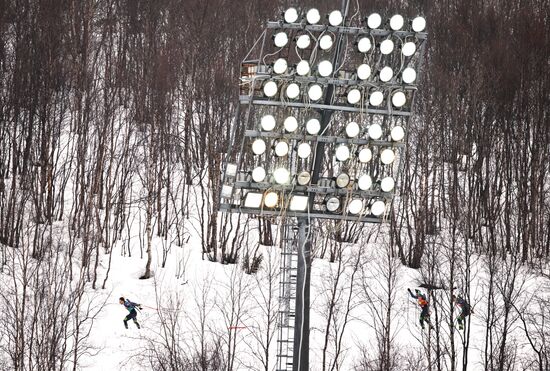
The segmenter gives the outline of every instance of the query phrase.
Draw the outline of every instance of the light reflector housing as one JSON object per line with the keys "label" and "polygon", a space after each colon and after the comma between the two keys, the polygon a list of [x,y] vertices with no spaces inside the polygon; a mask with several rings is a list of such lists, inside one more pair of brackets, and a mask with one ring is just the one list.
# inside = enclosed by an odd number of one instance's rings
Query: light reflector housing
{"label": "light reflector housing", "polygon": [[310,36],[306,34],[301,34],[297,39],[296,44],[299,49],[305,49],[309,47],[311,43],[311,41]]}
{"label": "light reflector housing", "polygon": [[350,151],[348,146],[344,145],[341,145],[337,147],[335,155],[337,160],[340,161],[347,161],[350,157]]}
{"label": "light reflector housing", "polygon": [[368,27],[372,29],[377,29],[381,26],[382,20],[381,15],[377,13],[373,13],[368,16],[367,23]]}
{"label": "light reflector housing", "polygon": [[387,67],[383,67],[380,72],[380,80],[384,82],[389,82],[393,77],[393,70],[390,68],[392,67],[385,66]]}
{"label": "light reflector housing", "polygon": [[321,17],[319,12],[318,9],[314,8],[312,8],[308,10],[306,14],[306,19],[309,24],[317,24],[320,20]]}
{"label": "light reflector housing", "polygon": [[311,148],[310,144],[306,143],[300,143],[297,149],[298,157],[304,159],[309,157],[311,153]]}
{"label": "light reflector housing", "polygon": [[333,70],[333,67],[331,62],[327,60],[326,60],[319,62],[318,69],[319,75],[321,75],[323,77],[327,77],[331,75]]}
{"label": "light reflector housing", "polygon": [[252,178],[254,181],[255,182],[263,182],[266,176],[266,172],[264,168],[262,167],[256,167],[252,172]]}
{"label": "light reflector housing", "polygon": [[264,140],[259,138],[257,139],[255,139],[252,144],[252,150],[255,155],[261,155],[264,153],[265,153],[266,148],[266,144]]}
{"label": "light reflector housing", "polygon": [[369,65],[365,64],[361,64],[357,69],[357,75],[360,80],[367,80],[371,75],[371,69]]}
{"label": "light reflector housing", "polygon": [[403,107],[406,103],[406,98],[405,94],[401,91],[396,91],[392,96],[392,102],[393,106],[398,108]]}
{"label": "light reflector housing", "polygon": [[391,133],[391,139],[394,141],[398,142],[404,139],[405,133],[403,127],[400,126],[396,126],[392,128]]}
{"label": "light reflector housing", "polygon": [[342,13],[338,10],[333,10],[329,15],[329,24],[332,26],[339,26],[343,21]]}
{"label": "light reflector housing", "polygon": [[320,129],[320,123],[318,119],[314,118],[312,119],[310,119],[306,124],[306,130],[308,134],[312,135],[316,135],[319,133]]}
{"label": "light reflector housing", "polygon": [[319,47],[323,50],[328,50],[332,47],[333,43],[333,39],[331,35],[327,34],[322,36],[321,37],[319,40]]}
{"label": "light reflector housing", "polygon": [[423,17],[419,16],[419,17],[414,18],[412,22],[412,27],[413,31],[418,32],[423,32],[426,26],[426,21]]}
{"label": "light reflector housing", "polygon": [[260,193],[252,192],[248,192],[245,197],[244,203],[244,207],[249,208],[260,208],[260,207],[262,203],[262,199],[263,195]]}
{"label": "light reflector housing", "polygon": [[391,39],[387,39],[383,41],[382,41],[380,45],[380,50],[382,54],[387,55],[393,52],[394,46],[394,44],[392,40]]}
{"label": "light reflector housing", "polygon": [[372,185],[372,178],[368,175],[365,174],[360,176],[357,183],[359,189],[365,191],[370,189]]}
{"label": "light reflector housing", "polygon": [[368,148],[364,148],[360,150],[358,156],[360,162],[363,163],[368,163],[372,158],[372,151]]}
{"label": "light reflector housing", "polygon": [[413,56],[416,51],[416,44],[413,42],[407,42],[403,45],[402,50],[402,54],[408,57]]}
{"label": "light reflector housing", "polygon": [[278,184],[285,184],[289,183],[290,178],[290,174],[288,170],[285,168],[279,168],[275,170],[273,174],[275,182]]}
{"label": "light reflector housing", "polygon": [[297,8],[291,7],[287,9],[284,14],[284,19],[286,23],[294,23],[297,21],[298,17],[298,13],[296,9]]}
{"label": "light reflector housing", "polygon": [[408,67],[404,69],[402,73],[402,79],[404,83],[410,84],[414,83],[416,79],[416,72],[413,68],[409,67]]}
{"label": "light reflector housing", "polygon": [[370,138],[376,140],[380,139],[382,135],[382,129],[380,125],[376,123],[372,124],[371,124],[368,129],[368,133]]}
{"label": "light reflector housing", "polygon": [[275,74],[282,74],[286,72],[288,67],[287,61],[283,58],[280,58],[275,61],[273,66],[273,70]]}
{"label": "light reflector housing", "polygon": [[274,116],[270,115],[266,115],[262,117],[261,122],[261,126],[264,131],[271,131],[275,128],[276,124],[276,120],[275,120]]}
{"label": "light reflector housing", "polygon": [[288,35],[284,32],[280,32],[274,35],[274,42],[275,46],[281,48],[285,46],[288,42]]}
{"label": "light reflector housing", "polygon": [[228,163],[226,167],[226,175],[229,176],[236,176],[237,170],[237,166],[236,164]]}
{"label": "light reflector housing", "polygon": [[298,126],[298,123],[295,117],[291,116],[290,116],[286,118],[284,122],[284,127],[287,132],[291,133],[297,130]]}
{"label": "light reflector housing", "polygon": [[302,171],[304,172],[299,173],[297,177],[297,181],[299,185],[304,186],[310,183],[311,177],[310,173],[306,171]]}
{"label": "light reflector housing", "polygon": [[361,99],[361,93],[359,90],[359,89],[354,88],[350,90],[349,91],[347,95],[347,100],[349,104],[357,104]]}
{"label": "light reflector housing", "polygon": [[380,216],[385,213],[386,209],[386,205],[385,205],[384,201],[378,200],[373,203],[371,207],[371,213],[375,216]]}
{"label": "light reflector housing", "polygon": [[340,202],[339,198],[335,197],[329,197],[326,202],[326,207],[329,212],[336,212],[340,207]]}
{"label": "light reflector housing", "polygon": [[268,192],[267,192],[264,197],[264,205],[269,208],[274,208],[277,206],[279,199],[279,197],[277,193],[272,191]]}
{"label": "light reflector housing", "polygon": [[366,36],[362,37],[358,40],[358,42],[357,47],[359,52],[364,53],[366,53],[371,49],[372,45],[370,38]]}
{"label": "light reflector housing", "polygon": [[382,149],[380,156],[381,161],[382,163],[387,165],[393,163],[393,162],[395,159],[395,152],[391,149],[387,148],[383,150]]}
{"label": "light reflector housing", "polygon": [[311,100],[316,101],[317,101],[322,98],[323,92],[322,88],[321,86],[317,84],[313,84],[312,86],[311,84],[308,90],[308,95]]}
{"label": "light reflector housing", "polygon": [[297,64],[296,69],[297,74],[301,76],[305,76],[309,74],[310,73],[310,69],[309,62],[305,60],[302,60]]}
{"label": "light reflector housing", "polygon": [[376,91],[372,92],[369,98],[369,103],[373,106],[380,106],[382,103],[384,99],[383,93],[380,91]]}
{"label": "light reflector housing", "polygon": [[280,141],[276,144],[275,149],[275,154],[279,157],[283,157],[287,155],[289,151],[289,146],[287,142],[283,141]]}
{"label": "light reflector housing", "polygon": [[404,24],[404,19],[401,15],[397,14],[393,16],[392,16],[390,20],[390,26],[392,30],[396,31],[401,30]]}
{"label": "light reflector housing", "polygon": [[263,89],[264,93],[267,97],[273,97],[277,94],[278,90],[278,88],[277,84],[273,81],[269,81],[267,82],[266,82]]}
{"label": "light reflector housing", "polygon": [[289,99],[297,99],[300,94],[300,89],[297,83],[292,83],[288,85],[286,89],[286,94]]}
{"label": "light reflector housing", "polygon": [[348,186],[350,182],[350,178],[348,174],[344,173],[342,173],[338,175],[336,179],[336,183],[337,187],[342,188],[344,188]]}
{"label": "light reflector housing", "polygon": [[387,177],[383,178],[380,184],[382,192],[390,192],[394,189],[395,185],[395,182],[393,178],[391,177]]}
{"label": "light reflector housing", "polygon": [[346,125],[346,135],[350,138],[354,138],[358,136],[360,132],[360,128],[358,124],[356,122],[352,121]]}
{"label": "light reflector housing", "polygon": [[349,203],[348,208],[348,212],[353,215],[356,215],[360,213],[363,209],[364,205],[362,200],[360,199],[354,199]]}
{"label": "light reflector housing", "polygon": [[298,195],[293,195],[290,200],[289,210],[294,211],[303,211],[307,210],[309,197],[308,196]]}

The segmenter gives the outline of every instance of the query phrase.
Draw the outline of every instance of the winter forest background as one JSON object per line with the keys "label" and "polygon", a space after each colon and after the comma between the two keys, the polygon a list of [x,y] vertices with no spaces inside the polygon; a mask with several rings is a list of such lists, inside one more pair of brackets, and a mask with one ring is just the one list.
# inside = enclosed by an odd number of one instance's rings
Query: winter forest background
{"label": "winter forest background", "polygon": [[[277,225],[268,219],[217,213],[221,166],[238,97],[239,64],[261,32],[265,21],[274,19],[289,5],[320,8],[322,15],[340,7],[340,1],[214,0],[1,0],[0,5],[0,370],[122,369],[187,370],[273,370],[275,361],[278,273]],[[415,0],[351,1],[351,12],[426,16],[429,39],[399,191],[390,223],[380,226],[316,222],[313,265],[312,370],[550,370],[550,127],[549,123],[550,71],[550,0]],[[417,325],[418,309],[408,299],[406,289],[425,283],[448,288],[431,292],[433,332],[422,332]],[[125,314],[116,301],[122,294],[151,307],[141,315],[145,329],[125,333],[121,321]],[[458,332],[453,323],[458,311],[450,303],[451,291],[467,297],[476,309],[465,332]],[[242,332],[229,329],[244,323]]]}

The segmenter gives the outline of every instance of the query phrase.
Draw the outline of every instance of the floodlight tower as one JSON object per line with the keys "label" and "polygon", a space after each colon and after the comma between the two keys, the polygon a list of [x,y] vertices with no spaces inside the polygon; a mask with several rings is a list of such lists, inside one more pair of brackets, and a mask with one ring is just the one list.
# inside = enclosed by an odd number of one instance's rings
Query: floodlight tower
{"label": "floodlight tower", "polygon": [[412,115],[417,76],[427,37],[424,18],[417,17],[408,22],[400,15],[393,15],[385,20],[376,12],[360,20],[348,16],[349,0],[343,0],[341,9],[330,12],[324,22],[318,9],[288,8],[277,21],[268,22],[264,31],[242,63],[240,104],[237,109],[230,146],[223,170],[220,210],[273,218],[279,221],[282,248],[280,293],[281,309],[279,319],[278,370],[309,371],[309,318],[311,263],[312,219],[360,223],[380,223],[387,220],[403,153],[406,130]]}

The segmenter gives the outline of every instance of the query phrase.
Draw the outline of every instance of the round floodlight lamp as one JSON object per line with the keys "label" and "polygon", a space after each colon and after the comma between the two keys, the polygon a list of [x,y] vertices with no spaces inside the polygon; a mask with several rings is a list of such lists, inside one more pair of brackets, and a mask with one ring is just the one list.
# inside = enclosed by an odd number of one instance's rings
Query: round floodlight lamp
{"label": "round floodlight lamp", "polygon": [[299,36],[296,41],[296,44],[299,49],[305,49],[309,47],[311,42],[310,36],[306,34],[303,34]]}
{"label": "round floodlight lamp", "polygon": [[378,200],[373,203],[371,207],[371,213],[375,216],[380,216],[385,213],[386,209],[386,206],[384,202],[380,200]]}
{"label": "round floodlight lamp", "polygon": [[390,26],[392,30],[397,31],[401,30],[404,24],[404,19],[401,15],[397,14],[390,18]]}
{"label": "round floodlight lamp", "polygon": [[287,142],[283,141],[279,141],[275,146],[275,153],[278,157],[282,157],[287,155],[289,151],[289,146]]}
{"label": "round floodlight lamp", "polygon": [[300,89],[299,86],[295,83],[292,83],[288,85],[286,89],[286,93],[287,97],[291,99],[297,99],[300,93]]}
{"label": "round floodlight lamp", "polygon": [[341,12],[337,10],[333,10],[329,15],[329,24],[332,26],[339,26],[343,21],[343,17]]}
{"label": "round floodlight lamp", "polygon": [[331,197],[327,199],[326,203],[326,207],[329,212],[336,212],[340,207],[340,202],[339,198],[335,197]]}
{"label": "round floodlight lamp", "polygon": [[254,181],[255,182],[263,182],[266,176],[266,172],[264,168],[262,167],[256,167],[252,172],[252,178]]}
{"label": "round floodlight lamp", "polygon": [[404,106],[406,102],[406,98],[405,94],[401,91],[396,91],[392,96],[392,103],[394,107],[399,108]]}
{"label": "round floodlight lamp", "polygon": [[364,148],[360,150],[358,156],[360,162],[363,163],[368,163],[372,158],[372,151],[368,148]]}
{"label": "round floodlight lamp", "polygon": [[297,130],[298,126],[298,123],[295,117],[291,116],[290,116],[286,118],[284,122],[284,127],[286,131],[291,133]]}
{"label": "round floodlight lamp", "polygon": [[308,134],[312,135],[316,135],[319,133],[320,129],[320,123],[318,119],[312,118],[314,119],[310,119],[306,124],[306,130]]}
{"label": "round floodlight lamp", "polygon": [[358,124],[357,123],[352,121],[346,125],[346,135],[350,138],[354,138],[358,136],[360,132],[360,128]]}
{"label": "round floodlight lamp", "polygon": [[255,155],[261,155],[264,153],[265,153],[266,148],[266,144],[264,140],[262,139],[256,139],[252,144],[252,150]]}
{"label": "round floodlight lamp", "polygon": [[391,132],[390,136],[391,135],[392,140],[398,142],[403,140],[405,135],[405,133],[403,127],[399,126],[396,126],[392,128]]}
{"label": "round floodlight lamp", "polygon": [[273,175],[274,179],[277,184],[286,184],[288,183],[290,179],[290,175],[289,171],[285,168],[279,168],[274,171]]}
{"label": "round floodlight lamp", "polygon": [[316,24],[320,21],[321,17],[320,13],[319,13],[318,9],[314,8],[312,8],[308,10],[306,14],[306,19],[309,24]]}
{"label": "round floodlight lamp", "polygon": [[322,98],[323,92],[322,88],[321,86],[317,84],[314,84],[310,86],[308,90],[308,94],[309,98],[313,101],[317,101]]}
{"label": "round floodlight lamp", "polygon": [[367,80],[371,75],[371,69],[369,65],[365,64],[361,64],[357,69],[357,77],[361,80]]}
{"label": "round floodlight lamp", "polygon": [[409,67],[408,67],[404,69],[402,73],[402,79],[404,83],[410,84],[414,83],[416,79],[416,72],[413,68]]}
{"label": "round floodlight lamp", "polygon": [[387,66],[382,68],[379,74],[381,82],[389,82],[393,77],[393,70],[391,69],[392,68]]}
{"label": "round floodlight lamp", "polygon": [[384,96],[382,92],[380,91],[376,91],[372,92],[369,98],[369,101],[370,105],[375,106],[380,106],[382,103],[384,99]]}
{"label": "round floodlight lamp", "polygon": [[367,26],[371,29],[377,29],[381,26],[382,20],[381,15],[377,13],[373,13],[367,17]]}
{"label": "round floodlight lamp", "polygon": [[340,145],[336,150],[335,156],[338,161],[343,161],[341,162],[348,160],[350,157],[350,151],[348,146],[344,145]]}
{"label": "round floodlight lamp", "polygon": [[393,178],[391,177],[387,177],[383,178],[380,184],[382,192],[390,192],[394,189],[395,185],[395,182]]}
{"label": "round floodlight lamp", "polygon": [[371,125],[370,125],[368,129],[368,133],[370,138],[376,140],[380,139],[382,135],[382,129],[380,125],[375,123]]}
{"label": "round floodlight lamp", "polygon": [[361,190],[365,191],[370,189],[372,185],[372,180],[370,176],[365,174],[363,175],[361,175],[358,180],[358,188]]}
{"label": "round floodlight lamp", "polygon": [[288,67],[287,61],[283,58],[280,58],[276,60],[273,66],[273,70],[275,74],[282,74],[286,72]]}
{"label": "round floodlight lamp", "polygon": [[319,47],[323,50],[328,50],[332,47],[333,43],[333,39],[331,35],[327,34],[325,35],[323,35],[319,40]]}
{"label": "round floodlight lamp", "polygon": [[286,23],[295,23],[298,19],[298,13],[296,9],[296,8],[291,7],[287,9],[284,14],[284,19]]}
{"label": "round floodlight lamp", "polygon": [[387,55],[393,52],[394,46],[394,42],[390,39],[386,39],[380,43],[380,50],[382,54]]}
{"label": "round floodlight lamp", "polygon": [[342,188],[344,188],[348,186],[350,182],[350,178],[348,174],[344,173],[342,173],[338,175],[336,179],[336,183],[337,187]]}
{"label": "round floodlight lamp", "polygon": [[357,47],[359,52],[364,53],[366,53],[371,49],[372,45],[370,38],[365,36],[366,37],[361,37],[358,41]]}
{"label": "round floodlight lamp", "polygon": [[407,57],[413,56],[416,51],[416,44],[413,42],[407,42],[403,45],[402,50],[402,54]]}
{"label": "round floodlight lamp", "polygon": [[311,152],[311,148],[310,144],[306,143],[301,143],[298,147],[297,149],[298,157],[304,159],[310,156]]}
{"label": "round floodlight lamp", "polygon": [[298,173],[297,180],[298,184],[302,186],[309,184],[311,177],[309,173],[310,172],[304,171],[299,174]]}
{"label": "round floodlight lamp", "polygon": [[380,158],[382,163],[387,165],[393,163],[393,162],[395,159],[395,154],[393,150],[388,148],[385,149],[381,151]]}
{"label": "round floodlight lamp", "polygon": [[281,48],[285,46],[288,42],[288,35],[284,32],[280,32],[274,35],[274,42],[275,46]]}
{"label": "round floodlight lamp", "polygon": [[308,75],[310,71],[310,67],[308,61],[304,60],[301,60],[297,65],[296,70],[299,76],[304,76]]}
{"label": "round floodlight lamp", "polygon": [[270,115],[266,115],[262,117],[261,122],[261,126],[264,131],[271,131],[275,128],[276,124],[276,120],[275,120],[274,116]]}
{"label": "round floodlight lamp", "polygon": [[331,62],[327,60],[326,60],[319,62],[318,69],[319,75],[321,75],[323,77],[327,77],[331,75],[333,70],[333,67]]}
{"label": "round floodlight lamp", "polygon": [[426,22],[425,18],[419,16],[419,17],[414,18],[412,22],[412,27],[413,31],[418,32],[423,32],[426,26]]}
{"label": "round floodlight lamp", "polygon": [[264,85],[263,89],[264,93],[267,97],[273,97],[277,94],[278,90],[278,88],[277,84],[273,81],[269,81]]}
{"label": "round floodlight lamp", "polygon": [[270,191],[265,194],[264,201],[264,205],[269,208],[273,208],[277,206],[279,197],[278,198],[278,194],[275,192]]}
{"label": "round floodlight lamp", "polygon": [[349,104],[357,104],[361,99],[361,93],[359,90],[359,89],[354,88],[350,90],[347,95],[347,100]]}
{"label": "round floodlight lamp", "polygon": [[364,205],[362,200],[360,199],[355,199],[351,201],[348,206],[348,210],[350,214],[355,215],[359,214],[363,209]]}

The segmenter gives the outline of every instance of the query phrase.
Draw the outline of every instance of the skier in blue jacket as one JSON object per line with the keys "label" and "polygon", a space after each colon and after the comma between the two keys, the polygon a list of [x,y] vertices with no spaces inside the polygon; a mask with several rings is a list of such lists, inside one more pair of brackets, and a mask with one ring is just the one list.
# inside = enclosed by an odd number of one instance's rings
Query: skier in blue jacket
{"label": "skier in blue jacket", "polygon": [[460,296],[452,295],[452,300],[460,309],[461,307],[461,312],[457,318],[459,330],[463,330],[464,328],[464,321],[466,317],[473,313],[472,309],[470,305],[465,299]]}
{"label": "skier in blue jacket", "polygon": [[140,325],[137,321],[137,313],[136,308],[141,310],[142,309],[140,304],[138,304],[134,303],[129,300],[124,298],[125,297],[120,297],[119,299],[119,303],[125,307],[129,312],[129,313],[123,320],[125,328],[128,329],[128,325],[127,323],[131,318],[136,325],[138,329],[140,329]]}

